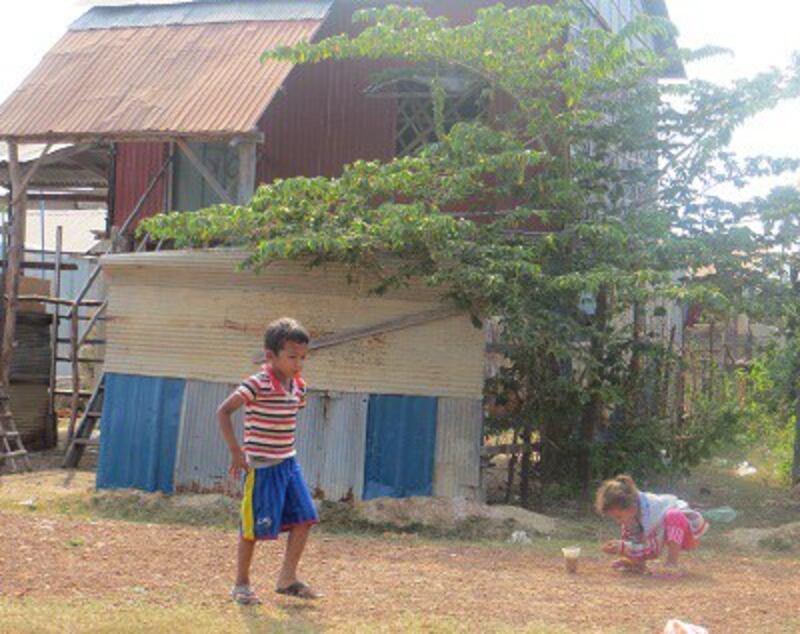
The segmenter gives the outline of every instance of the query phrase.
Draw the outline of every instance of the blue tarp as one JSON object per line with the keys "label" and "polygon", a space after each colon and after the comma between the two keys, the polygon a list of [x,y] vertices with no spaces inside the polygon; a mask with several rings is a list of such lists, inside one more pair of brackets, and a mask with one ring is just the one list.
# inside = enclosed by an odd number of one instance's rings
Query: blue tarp
{"label": "blue tarp", "polygon": [[371,395],[368,407],[364,499],[386,497],[431,496],[433,489],[433,471],[436,439],[437,399],[430,397]]}
{"label": "blue tarp", "polygon": [[174,489],[174,468],[185,381],[181,379],[163,378],[107,373],[101,427],[100,455],[97,476],[97,488],[131,488],[172,493]]}

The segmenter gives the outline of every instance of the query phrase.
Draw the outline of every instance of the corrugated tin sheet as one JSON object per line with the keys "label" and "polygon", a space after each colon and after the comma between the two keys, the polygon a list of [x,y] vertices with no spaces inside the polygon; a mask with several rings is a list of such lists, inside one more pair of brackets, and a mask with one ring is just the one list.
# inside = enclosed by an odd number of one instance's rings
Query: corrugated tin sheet
{"label": "corrugated tin sheet", "polygon": [[[101,148],[91,147],[80,153],[72,154],[67,158],[58,161],[57,156],[73,149],[70,144],[56,144],[47,152],[51,162],[40,165],[28,185],[29,189],[60,187],[106,188],[108,184],[107,173],[110,159],[108,151]],[[25,170],[39,158],[46,145],[44,144],[19,145],[19,159]],[[7,162],[7,145],[0,142],[0,185],[8,188],[10,181]]]}
{"label": "corrugated tin sheet", "polygon": [[80,30],[204,24],[215,23],[230,23],[246,21],[275,21],[324,20],[333,1],[312,1],[304,0],[282,1],[246,0],[229,0],[222,2],[218,1],[199,1],[159,5],[105,6],[95,7],[71,24],[70,30]]}
{"label": "corrugated tin sheet", "polygon": [[[416,286],[380,297],[366,294],[371,284],[348,286],[346,269],[333,267],[308,271],[298,263],[274,263],[258,275],[234,270],[242,254],[211,252],[179,252],[113,256],[102,260],[109,286],[107,370],[156,376],[173,376],[224,383],[235,382],[257,370],[255,360],[262,347],[263,328],[274,319],[288,314],[303,321],[315,337],[439,307],[432,289]],[[359,393],[383,393],[482,398],[484,362],[484,336],[464,315],[441,320],[312,352],[304,372],[315,389]]]}
{"label": "corrugated tin sheet", "polygon": [[[359,394],[335,394],[330,396],[319,392],[310,392],[306,408],[298,416],[297,439],[298,459],[309,487],[319,496],[332,501],[352,496],[360,499],[363,487],[364,451],[366,424],[367,396]],[[236,384],[213,383],[200,381],[187,381],[178,444],[175,472],[175,486],[177,491],[236,493],[240,487],[227,476],[230,459],[229,451],[219,431],[216,416],[216,408],[235,388]],[[234,427],[238,440],[242,443],[243,427],[243,409],[234,414]]]}
{"label": "corrugated tin sheet", "polygon": [[193,137],[226,137],[252,133],[267,106],[291,69],[291,64],[269,61],[261,65],[259,58],[262,51],[311,39],[320,25],[316,20],[265,22],[75,31],[70,31],[61,39],[23,83],[0,107],[0,137],[16,138],[28,142],[45,141],[65,141],[101,137],[122,140],[168,138],[178,135]]}
{"label": "corrugated tin sheet", "polygon": [[178,434],[185,383],[183,379],[145,377],[111,373],[106,375],[99,463],[96,482],[98,488],[131,488],[168,493],[174,492],[174,470]]}
{"label": "corrugated tin sheet", "polygon": [[[134,210],[152,178],[159,173],[168,155],[169,145],[165,143],[121,143],[116,145],[113,227],[120,228]],[[168,173],[160,178],[150,193],[130,230],[134,229],[139,221],[152,216],[164,210],[165,178]]]}
{"label": "corrugated tin sheet", "polygon": [[[11,375],[12,382],[39,383],[47,385],[49,381],[50,353],[51,335],[50,331],[52,320],[51,315],[45,313],[29,312],[19,312],[17,316],[15,337],[16,343],[16,350],[12,360]],[[4,319],[0,319],[1,326]]]}
{"label": "corrugated tin sheet", "polygon": [[337,501],[350,498],[361,499],[363,492],[367,412],[369,397],[365,394],[343,393],[323,393],[315,392],[310,395],[307,406],[298,418],[298,431],[297,440],[298,458],[309,486],[316,497]]}
{"label": "corrugated tin sheet", "polygon": [[384,395],[370,395],[368,410],[364,484],[364,499],[387,497],[429,496],[433,494],[434,460],[437,431],[437,399],[427,397]]}
{"label": "corrugated tin sheet", "polygon": [[[221,402],[236,388],[234,384],[213,383],[187,380],[182,411],[175,470],[175,486],[177,491],[236,493],[239,489],[238,484],[229,478],[230,452],[221,435],[216,418],[216,411]],[[240,444],[243,439],[243,410],[239,410],[234,416],[234,429]]]}
{"label": "corrugated tin sheet", "polygon": [[435,496],[446,497],[464,497],[470,499],[481,499],[480,466],[480,451],[483,426],[483,409],[481,400],[440,398],[438,402],[436,444],[436,451],[433,492]]}
{"label": "corrugated tin sheet", "polygon": [[[73,153],[73,146],[60,144],[52,147],[47,153],[48,162],[39,166],[28,184],[28,189],[35,189],[53,187],[81,187],[101,189],[108,187],[108,170],[110,158],[107,148],[90,147],[81,152]],[[25,171],[41,156],[44,145],[35,144],[33,145],[21,145],[19,159]],[[4,143],[0,143],[0,184],[7,189],[11,181],[8,171],[8,151]],[[63,158],[59,159],[60,154]]]}

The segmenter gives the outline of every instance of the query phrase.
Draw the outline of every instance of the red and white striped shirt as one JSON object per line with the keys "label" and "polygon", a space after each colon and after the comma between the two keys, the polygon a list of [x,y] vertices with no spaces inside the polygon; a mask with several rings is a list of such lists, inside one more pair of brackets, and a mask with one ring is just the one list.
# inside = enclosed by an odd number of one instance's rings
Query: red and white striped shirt
{"label": "red and white striped shirt", "polygon": [[292,380],[288,392],[278,379],[271,367],[264,365],[261,372],[244,380],[236,391],[244,399],[245,407],[244,451],[247,456],[256,460],[282,460],[296,455],[295,442],[296,419],[298,411],[305,406],[306,385],[301,377],[297,376]]}

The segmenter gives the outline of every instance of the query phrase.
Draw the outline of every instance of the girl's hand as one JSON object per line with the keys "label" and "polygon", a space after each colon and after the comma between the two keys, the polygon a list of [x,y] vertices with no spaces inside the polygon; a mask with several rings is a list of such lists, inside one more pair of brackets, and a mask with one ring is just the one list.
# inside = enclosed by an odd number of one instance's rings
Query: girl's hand
{"label": "girl's hand", "polygon": [[607,554],[618,554],[620,551],[620,544],[618,540],[611,540],[604,543],[601,547],[602,551]]}

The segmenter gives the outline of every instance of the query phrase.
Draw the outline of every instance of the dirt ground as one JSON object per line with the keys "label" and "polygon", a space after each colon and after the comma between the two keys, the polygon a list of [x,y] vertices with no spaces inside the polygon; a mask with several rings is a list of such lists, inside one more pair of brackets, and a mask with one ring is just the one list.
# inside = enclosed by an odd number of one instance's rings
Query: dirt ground
{"label": "dirt ground", "polygon": [[77,512],[65,501],[92,498],[93,473],[53,471],[1,476],[0,485],[0,611],[2,632],[171,631],[314,632],[318,631],[389,632],[660,632],[668,618],[681,618],[719,632],[800,632],[800,559],[732,552],[709,547],[687,557],[684,579],[623,576],[610,570],[607,559],[587,542],[578,575],[565,574],[557,540],[535,540],[532,545],[429,541],[412,536],[342,536],[319,530],[313,536],[302,565],[303,576],[327,596],[311,605],[271,593],[284,543],[266,543],[258,549],[253,581],[266,602],[261,607],[237,608],[226,599],[233,573],[235,532],[218,528],[109,520]]}

